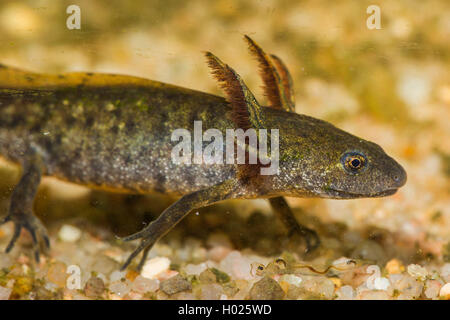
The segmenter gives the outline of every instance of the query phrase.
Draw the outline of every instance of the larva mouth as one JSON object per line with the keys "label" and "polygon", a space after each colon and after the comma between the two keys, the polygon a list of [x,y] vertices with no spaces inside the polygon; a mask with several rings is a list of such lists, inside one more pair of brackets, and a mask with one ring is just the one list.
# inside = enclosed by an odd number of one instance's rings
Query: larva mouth
{"label": "larva mouth", "polygon": [[327,190],[327,194],[329,198],[340,199],[344,199],[365,198],[370,198],[383,197],[392,195],[396,193],[398,189],[394,188],[395,189],[388,189],[380,192],[374,193],[354,193],[346,191],[334,189],[329,189]]}

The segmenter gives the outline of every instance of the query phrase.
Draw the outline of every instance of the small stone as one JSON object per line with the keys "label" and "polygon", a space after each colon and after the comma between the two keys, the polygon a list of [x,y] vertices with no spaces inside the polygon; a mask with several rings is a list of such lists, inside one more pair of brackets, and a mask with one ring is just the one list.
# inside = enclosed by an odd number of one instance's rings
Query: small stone
{"label": "small stone", "polygon": [[450,283],[446,283],[440,290],[440,294],[439,292],[440,297],[441,297],[447,300],[450,300]]}
{"label": "small stone", "polygon": [[441,287],[442,286],[440,282],[436,280],[427,280],[425,284],[426,289],[424,291],[425,296],[429,299],[437,298],[439,295]]}
{"label": "small stone", "polygon": [[280,282],[283,281],[288,283],[292,285],[299,286],[303,280],[301,277],[291,274],[284,274],[286,275],[282,275],[279,280]]}
{"label": "small stone", "polygon": [[234,296],[235,294],[239,292],[240,288],[239,290],[238,283],[236,282],[243,281],[245,280],[236,280],[238,281],[233,281],[226,284],[222,286],[224,293],[227,297],[227,299]]}
{"label": "small stone", "polygon": [[402,273],[405,269],[401,261],[397,259],[392,259],[387,263],[385,268],[389,274],[398,274]]}
{"label": "small stone", "polygon": [[250,291],[249,296],[250,300],[279,300],[283,299],[285,294],[278,282],[273,279],[268,277],[265,277],[260,280],[254,284]]}
{"label": "small stone", "polygon": [[109,285],[109,290],[117,295],[121,298],[122,298],[127,294],[130,292],[130,282],[127,280],[123,281],[118,281],[114,282]]}
{"label": "small stone", "polygon": [[386,290],[388,289],[390,285],[390,281],[386,278],[382,277],[378,277],[380,278],[376,278],[373,283],[374,285],[374,289],[377,290]]}
{"label": "small stone", "polygon": [[419,265],[415,264],[409,264],[407,268],[408,273],[413,277],[422,281],[425,280],[428,275],[428,271],[424,268]]}
{"label": "small stone", "polygon": [[157,280],[162,281],[166,280],[170,278],[179,274],[179,272],[174,270],[167,270],[157,275]]}
{"label": "small stone", "polygon": [[43,288],[48,291],[54,291],[58,289],[58,286],[55,284],[51,282],[47,282],[47,284],[46,282]]}
{"label": "small stone", "polygon": [[368,289],[373,290],[386,290],[390,287],[390,283],[389,279],[379,276],[381,275],[381,271],[379,266],[377,265],[369,265],[366,270],[367,274],[371,274],[367,279],[365,285]]}
{"label": "small stone", "polygon": [[390,276],[392,285],[394,290],[397,290],[400,294],[398,299],[411,299],[418,298],[421,294],[423,287],[423,283],[418,281],[410,276],[405,274],[399,275],[399,279],[394,280]]}
{"label": "small stone", "polygon": [[201,289],[200,298],[202,300],[219,300],[221,295],[223,294],[223,292],[222,288],[219,284],[213,283],[209,284],[202,285]]}
{"label": "small stone", "polygon": [[73,226],[67,224],[62,226],[62,227],[59,231],[58,236],[62,241],[69,242],[75,242],[79,240],[82,234],[81,230]]}
{"label": "small stone", "polygon": [[308,291],[310,294],[319,298],[330,299],[333,297],[335,288],[334,282],[324,277],[313,277],[304,281],[303,280],[301,287]]}
{"label": "small stone", "polygon": [[72,299],[75,300],[90,300],[90,299],[82,294],[77,293],[73,295]]}
{"label": "small stone", "polygon": [[217,281],[216,275],[212,272],[212,270],[208,268],[209,269],[204,270],[199,276],[199,281],[203,283],[213,283]]}
{"label": "small stone", "polygon": [[159,287],[159,280],[155,279],[149,279],[145,277],[138,275],[140,276],[137,276],[132,285],[132,290],[136,292],[144,294],[144,293],[149,292],[155,292]]}
{"label": "small stone", "polygon": [[171,295],[179,292],[191,290],[192,288],[190,282],[185,279],[179,274],[177,274],[177,275],[161,282],[160,287],[163,292],[169,295]]}
{"label": "small stone", "polygon": [[237,279],[249,280],[253,278],[251,274],[251,262],[246,258],[242,256],[240,252],[236,251],[232,251],[227,255],[225,259],[221,261],[220,266],[223,271],[233,276]]}
{"label": "small stone", "polygon": [[386,291],[372,291],[366,290],[368,291],[363,291],[360,296],[360,299],[363,300],[389,300],[390,298]]}
{"label": "small stone", "polygon": [[218,246],[211,248],[207,253],[207,257],[212,260],[218,262],[222,261],[232,250],[230,248],[222,246]]}
{"label": "small stone", "polygon": [[8,300],[11,294],[12,290],[11,288],[7,288],[2,286],[0,286],[0,300]]}
{"label": "small stone", "polygon": [[105,285],[102,279],[98,277],[91,277],[86,283],[84,290],[84,292],[87,297],[94,298],[100,297],[103,293],[105,289]]}
{"label": "small stone", "polygon": [[207,267],[206,263],[201,263],[196,265],[192,264],[188,264],[184,269],[185,273],[188,275],[199,275],[204,271],[208,268]]}
{"label": "small stone", "polygon": [[141,274],[144,277],[151,279],[155,279],[161,273],[169,269],[170,265],[170,261],[168,258],[164,257],[155,257],[155,258],[148,260],[144,265]]}
{"label": "small stone", "polygon": [[239,279],[234,281],[236,285],[235,290],[228,290],[232,292],[227,294],[235,300],[242,300],[247,298],[251,289],[252,285],[249,281],[245,280],[241,280]]}
{"label": "small stone", "polygon": [[119,271],[117,270],[111,273],[109,278],[110,280],[110,282],[115,282],[119,281],[123,279],[125,279],[126,275],[126,271]]}
{"label": "small stone", "polygon": [[441,270],[441,274],[442,278],[447,282],[450,282],[450,263],[446,263],[442,266]]}
{"label": "small stone", "polygon": [[197,300],[197,298],[192,292],[186,291],[182,291],[184,292],[180,292],[171,296],[171,299],[178,300]]}
{"label": "small stone", "polygon": [[336,293],[337,295],[337,299],[335,300],[350,300],[354,299],[355,295],[354,289],[350,286],[349,285],[345,285],[338,289]]}
{"label": "small stone", "polygon": [[142,300],[143,295],[140,293],[138,293],[134,291],[130,291],[128,294],[128,298],[132,300]]}
{"label": "small stone", "polygon": [[61,288],[66,286],[66,280],[68,276],[66,272],[67,269],[65,264],[61,262],[56,262],[50,266],[48,272],[47,271],[47,276],[48,280],[56,285]]}
{"label": "small stone", "polygon": [[204,248],[195,248],[192,252],[192,259],[196,261],[202,261],[206,259],[207,255],[207,250]]}

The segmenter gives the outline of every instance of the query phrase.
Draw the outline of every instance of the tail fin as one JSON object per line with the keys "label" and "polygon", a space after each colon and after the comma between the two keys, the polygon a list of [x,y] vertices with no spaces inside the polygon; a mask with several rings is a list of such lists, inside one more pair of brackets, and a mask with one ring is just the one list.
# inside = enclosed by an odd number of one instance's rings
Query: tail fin
{"label": "tail fin", "polygon": [[0,88],[17,88],[28,87],[32,86],[39,76],[38,74],[21,70],[16,68],[0,64]]}
{"label": "tail fin", "polygon": [[159,82],[137,77],[131,76],[111,74],[76,72],[57,74],[44,74],[31,72],[12,67],[7,66],[0,64],[0,88],[9,89],[22,89],[45,88],[51,88],[63,86],[74,86],[81,85],[92,86],[131,85],[154,86],[161,86],[170,87],[171,85],[164,84]]}

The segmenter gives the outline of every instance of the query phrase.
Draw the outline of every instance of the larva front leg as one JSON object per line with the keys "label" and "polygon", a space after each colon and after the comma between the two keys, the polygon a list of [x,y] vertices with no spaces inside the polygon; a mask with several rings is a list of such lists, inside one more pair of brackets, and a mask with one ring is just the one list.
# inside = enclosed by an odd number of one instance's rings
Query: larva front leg
{"label": "larva front leg", "polygon": [[306,242],[306,248],[307,252],[310,252],[317,248],[320,244],[320,239],[316,232],[298,223],[293,214],[291,209],[286,201],[283,197],[275,197],[269,199],[272,208],[287,229],[288,231],[288,236],[291,237],[296,234],[300,235]]}
{"label": "larva front leg", "polygon": [[167,233],[187,215],[193,210],[227,199],[233,198],[237,185],[236,180],[227,180],[223,182],[211,187],[188,194],[184,196],[170,206],[154,221],[142,230],[130,236],[122,238],[123,241],[128,241],[141,239],[141,242],[128,258],[120,270],[126,269],[135,257],[143,250],[143,256],[137,268],[142,268],[143,264],[150,249],[157,241]]}

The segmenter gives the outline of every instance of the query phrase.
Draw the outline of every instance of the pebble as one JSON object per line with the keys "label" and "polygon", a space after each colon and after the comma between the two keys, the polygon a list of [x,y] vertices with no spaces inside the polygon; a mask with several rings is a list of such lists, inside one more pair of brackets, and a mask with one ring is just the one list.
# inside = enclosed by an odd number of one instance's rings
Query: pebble
{"label": "pebble", "polygon": [[429,274],[427,270],[419,265],[415,264],[409,264],[407,268],[407,272],[413,277],[420,280],[425,280],[425,279],[428,275]]}
{"label": "pebble", "polygon": [[337,295],[336,301],[337,300],[350,300],[354,299],[355,295],[355,291],[354,291],[353,287],[349,286],[350,285],[345,285],[338,289],[336,293]]}
{"label": "pebble", "polygon": [[450,283],[446,283],[440,290],[440,294],[439,292],[440,297],[441,297],[447,300],[450,300]]}
{"label": "pebble", "polygon": [[308,291],[308,292],[314,296],[320,297],[321,298],[330,299],[333,297],[335,288],[334,282],[324,277],[310,277],[312,278],[305,280],[307,281],[303,281],[301,287]]}
{"label": "pebble", "polygon": [[161,273],[169,269],[171,261],[168,258],[164,257],[156,257],[149,260],[147,260],[143,267],[141,274],[143,277],[151,279],[155,279]]}
{"label": "pebble", "polygon": [[443,279],[447,282],[450,282],[450,263],[445,263],[443,267],[442,265],[441,271],[441,275]]}
{"label": "pebble", "polygon": [[207,250],[204,248],[197,248],[193,250],[191,254],[191,258],[194,260],[199,261],[205,260],[207,256]]}
{"label": "pebble", "polygon": [[399,275],[399,277],[394,279],[391,276],[391,282],[393,286],[393,289],[397,289],[401,293],[398,299],[407,299],[418,298],[421,294],[423,287],[423,283],[418,281],[412,277],[407,274]]}
{"label": "pebble", "polygon": [[81,294],[76,293],[76,294],[73,295],[72,299],[75,300],[90,300],[89,298]]}
{"label": "pebble", "polygon": [[208,268],[207,267],[206,263],[202,263],[198,264],[188,264],[184,269],[185,273],[188,275],[199,275],[204,271]]}
{"label": "pebble", "polygon": [[440,282],[436,280],[427,280],[425,284],[426,289],[424,291],[425,296],[429,299],[437,298],[439,296],[441,287],[442,286]]}
{"label": "pebble", "polygon": [[368,289],[375,290],[386,290],[390,287],[390,282],[388,278],[381,277],[381,271],[378,265],[371,265],[367,267],[366,272],[372,274],[367,278],[366,283],[366,285]]}
{"label": "pebble", "polygon": [[268,277],[265,277],[260,280],[254,284],[250,291],[249,296],[249,300],[279,300],[283,299],[285,294],[278,282],[273,279]]}
{"label": "pebble", "polygon": [[141,293],[138,293],[134,291],[130,291],[128,294],[128,298],[132,300],[142,300],[143,296]]}
{"label": "pebble", "polygon": [[204,270],[199,276],[199,281],[203,283],[212,283],[217,282],[217,278],[215,274],[213,273],[211,269],[207,268],[209,269]]}
{"label": "pebble", "polygon": [[61,262],[56,262],[51,265],[48,270],[47,275],[48,280],[59,287],[65,287],[66,283],[66,278],[67,280],[68,275],[66,272],[67,269],[65,264]]}
{"label": "pebble", "polygon": [[303,280],[301,277],[295,275],[289,274],[284,274],[286,275],[282,275],[279,280],[281,282],[286,282],[292,285],[299,286]]}
{"label": "pebble", "polygon": [[79,240],[82,234],[81,230],[76,227],[69,225],[65,224],[67,225],[63,225],[59,231],[58,236],[62,241],[69,242],[75,242]]}
{"label": "pebble", "polygon": [[223,271],[231,275],[237,279],[251,280],[253,277],[251,274],[251,262],[246,258],[242,256],[240,252],[236,251],[232,251],[220,262],[220,266]]}
{"label": "pebble", "polygon": [[137,276],[132,285],[132,290],[139,293],[154,292],[159,289],[159,280],[155,279],[149,279],[140,275],[138,276]]}
{"label": "pebble", "polygon": [[218,247],[214,247],[207,252],[207,257],[212,260],[218,262],[224,259],[231,251],[231,249],[227,247],[221,246],[216,246]]}
{"label": "pebble", "polygon": [[0,300],[8,300],[11,294],[12,290],[11,288],[7,288],[2,286],[0,286]]}
{"label": "pebble", "polygon": [[162,291],[168,295],[171,295],[180,292],[184,291],[188,291],[192,289],[190,282],[185,279],[179,274],[177,274],[177,275],[161,282],[160,287]]}
{"label": "pebble", "polygon": [[178,300],[195,300],[198,298],[191,292],[187,291],[183,291],[173,295],[171,298]]}
{"label": "pebble", "polygon": [[368,291],[363,291],[360,295],[360,299],[363,300],[389,300],[390,298],[390,297],[386,291],[372,291],[366,290]]}
{"label": "pebble", "polygon": [[105,285],[102,279],[98,277],[91,277],[87,282],[84,289],[84,292],[86,296],[92,298],[96,298],[100,297],[103,293],[105,289]]}
{"label": "pebble", "polygon": [[386,290],[388,289],[390,285],[390,281],[387,278],[381,277],[374,279],[374,289],[379,290]]}
{"label": "pebble", "polygon": [[115,270],[117,271],[112,272],[109,277],[110,281],[110,282],[114,282],[119,281],[125,278],[126,276],[126,271],[121,271]]}
{"label": "pebble", "polygon": [[397,259],[392,259],[387,263],[385,267],[388,273],[391,274],[399,274],[403,272],[405,268],[404,267],[401,261]]}
{"label": "pebble", "polygon": [[200,297],[201,300],[219,300],[221,296],[223,293],[222,287],[218,284],[214,283],[209,283],[211,284],[206,284],[201,286],[201,290]]}
{"label": "pebble", "polygon": [[236,280],[235,281],[237,292],[232,292],[227,295],[231,297],[232,297],[233,300],[242,300],[247,299],[250,291],[253,285],[256,281]]}
{"label": "pebble", "polygon": [[122,298],[127,294],[129,293],[131,289],[130,286],[130,282],[127,280],[123,281],[118,281],[112,282],[109,286],[109,290],[117,295],[121,298]]}

